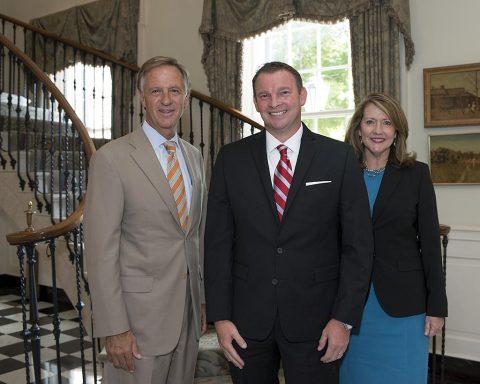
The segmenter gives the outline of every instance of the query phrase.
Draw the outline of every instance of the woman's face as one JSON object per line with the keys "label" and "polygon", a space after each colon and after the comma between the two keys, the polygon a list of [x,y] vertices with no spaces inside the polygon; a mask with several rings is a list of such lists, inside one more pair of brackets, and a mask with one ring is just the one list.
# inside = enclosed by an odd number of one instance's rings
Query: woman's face
{"label": "woman's face", "polygon": [[363,117],[360,124],[360,135],[365,147],[365,157],[367,161],[374,158],[387,161],[391,146],[396,137],[396,130],[388,116],[379,108],[371,103],[370,103],[365,106]]}

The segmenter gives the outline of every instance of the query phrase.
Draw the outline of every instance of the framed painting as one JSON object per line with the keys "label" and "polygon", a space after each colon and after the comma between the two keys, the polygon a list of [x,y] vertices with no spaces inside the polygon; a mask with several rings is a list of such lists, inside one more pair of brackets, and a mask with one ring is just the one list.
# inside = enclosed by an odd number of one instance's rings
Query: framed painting
{"label": "framed painting", "polygon": [[424,121],[425,127],[431,127],[480,125],[480,63],[474,64],[432,68],[427,68],[423,70],[424,82]]}
{"label": "framed painting", "polygon": [[429,160],[432,180],[434,184],[480,184],[480,133],[465,133],[462,134],[429,135]]}

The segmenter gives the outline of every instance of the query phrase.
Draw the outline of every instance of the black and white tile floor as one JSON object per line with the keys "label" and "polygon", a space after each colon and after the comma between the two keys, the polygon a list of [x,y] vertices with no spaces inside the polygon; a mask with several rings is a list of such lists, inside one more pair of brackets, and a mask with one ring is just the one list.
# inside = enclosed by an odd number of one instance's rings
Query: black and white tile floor
{"label": "black and white tile floor", "polygon": [[[22,334],[23,329],[21,300],[17,289],[10,289],[0,288],[0,384],[18,384],[27,382],[26,378],[24,344]],[[79,326],[76,310],[69,304],[64,301],[59,307],[59,315],[61,322],[60,348],[61,383],[66,384],[78,384],[83,383],[83,377],[81,361]],[[228,367],[222,353],[219,349],[214,331],[210,330],[200,341],[200,350],[197,364],[195,384],[231,384],[232,382],[228,373]],[[59,384],[58,375],[55,342],[53,334],[53,304],[41,300],[38,305],[39,313],[41,355],[41,384]],[[479,363],[465,360],[455,359],[448,361],[444,384],[467,384],[480,383]],[[85,373],[86,383],[95,384],[91,337],[84,335]],[[97,384],[101,384],[101,366],[97,363]],[[33,367],[30,367],[30,382],[34,381]],[[29,356],[30,365],[33,361],[30,351]],[[284,380],[282,376],[279,381],[284,384]],[[436,382],[440,383],[439,376]]]}
{"label": "black and white tile floor", "polygon": [[[26,378],[24,344],[22,335],[23,327],[20,295],[10,293],[0,295],[0,384],[7,384],[26,383]],[[62,383],[66,384],[83,382],[82,376],[79,327],[76,311],[70,306],[64,304],[59,307],[59,315],[61,322],[60,349],[61,371]],[[39,314],[41,357],[41,371],[42,383],[57,383],[58,381],[55,339],[52,332],[53,328],[53,304],[46,302],[40,301],[38,306]],[[92,361],[92,346],[90,336],[85,336],[84,340],[86,383],[94,383],[94,373]],[[33,367],[30,371],[31,382],[34,380]],[[29,357],[30,365],[33,360],[31,351]]]}
{"label": "black and white tile floor", "polygon": [[[25,351],[22,333],[23,329],[21,299],[16,289],[8,289],[0,288],[0,384],[18,384],[27,382],[25,366]],[[83,383],[79,327],[77,311],[69,304],[64,301],[59,306],[59,313],[61,334],[59,339],[60,353],[60,372],[62,384],[78,384]],[[231,380],[228,371],[228,366],[218,346],[215,334],[212,330],[201,338],[200,351],[197,364],[195,384],[230,384]],[[41,300],[38,305],[40,330],[41,360],[41,384],[59,384],[57,359],[53,329],[53,319],[54,309],[51,303]],[[89,336],[85,334],[84,339],[85,369],[85,380],[87,384],[95,384],[95,376],[92,351],[92,342]],[[101,384],[101,364],[97,364],[96,383]],[[33,367],[30,367],[30,382],[34,381]],[[31,351],[28,358],[31,366],[33,361]]]}

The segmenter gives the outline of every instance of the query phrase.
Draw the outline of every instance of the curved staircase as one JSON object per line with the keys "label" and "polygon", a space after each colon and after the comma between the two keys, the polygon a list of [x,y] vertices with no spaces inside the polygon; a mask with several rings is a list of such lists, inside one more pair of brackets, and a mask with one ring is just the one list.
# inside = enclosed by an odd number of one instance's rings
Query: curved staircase
{"label": "curved staircase", "polygon": [[[40,343],[40,326],[38,302],[38,284],[51,287],[53,306],[51,334],[57,353],[51,363],[57,365],[58,377],[56,381],[61,382],[62,359],[60,349],[63,332],[58,310],[58,295],[60,288],[65,292],[77,313],[82,382],[100,382],[102,358],[99,341],[91,338],[91,316],[87,273],[83,264],[83,199],[88,186],[88,161],[97,148],[112,139],[129,132],[136,127],[143,118],[138,99],[133,94],[129,100],[112,101],[112,114],[126,117],[116,121],[122,125],[107,133],[84,126],[86,119],[76,115],[76,102],[87,103],[85,78],[72,82],[78,87],[83,87],[84,100],[67,100],[54,83],[55,74],[47,73],[47,68],[27,55],[24,48],[40,40],[45,50],[42,57],[52,52],[55,57],[62,57],[56,50],[71,51],[77,60],[76,64],[96,62],[109,67],[116,73],[121,72],[125,87],[135,90],[135,76],[138,68],[121,62],[101,52],[61,38],[0,13],[2,28],[0,36],[0,212],[9,244],[17,248],[10,248],[3,265],[8,265],[8,272],[20,277],[26,381],[41,383],[44,347]],[[241,137],[244,131],[252,132],[263,128],[236,110],[208,96],[192,90],[190,106],[181,120],[179,134],[200,149],[210,170],[220,145]],[[227,364],[217,343],[215,334],[212,328],[201,340],[195,381],[199,383],[231,383]],[[69,63],[58,62],[57,68],[67,67]],[[86,355],[95,363],[87,364]],[[28,200],[34,204],[27,210]],[[81,110],[90,108],[85,103]]]}

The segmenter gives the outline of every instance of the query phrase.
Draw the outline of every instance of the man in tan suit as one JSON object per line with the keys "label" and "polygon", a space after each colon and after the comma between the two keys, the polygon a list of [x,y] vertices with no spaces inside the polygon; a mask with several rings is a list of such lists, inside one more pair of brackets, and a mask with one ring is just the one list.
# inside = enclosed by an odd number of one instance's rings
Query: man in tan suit
{"label": "man in tan suit", "polygon": [[176,132],[179,120],[188,104],[190,85],[188,71],[173,58],[155,57],[145,62],[139,73],[137,85],[146,117],[141,128],[100,148],[91,159],[85,214],[85,248],[89,283],[93,305],[94,337],[105,337],[105,345],[109,362],[105,366],[105,382],[110,383],[169,383],[180,384],[193,382],[199,337],[206,329],[203,281],[203,240],[206,203],[205,182],[202,157],[198,150],[178,136]]}

